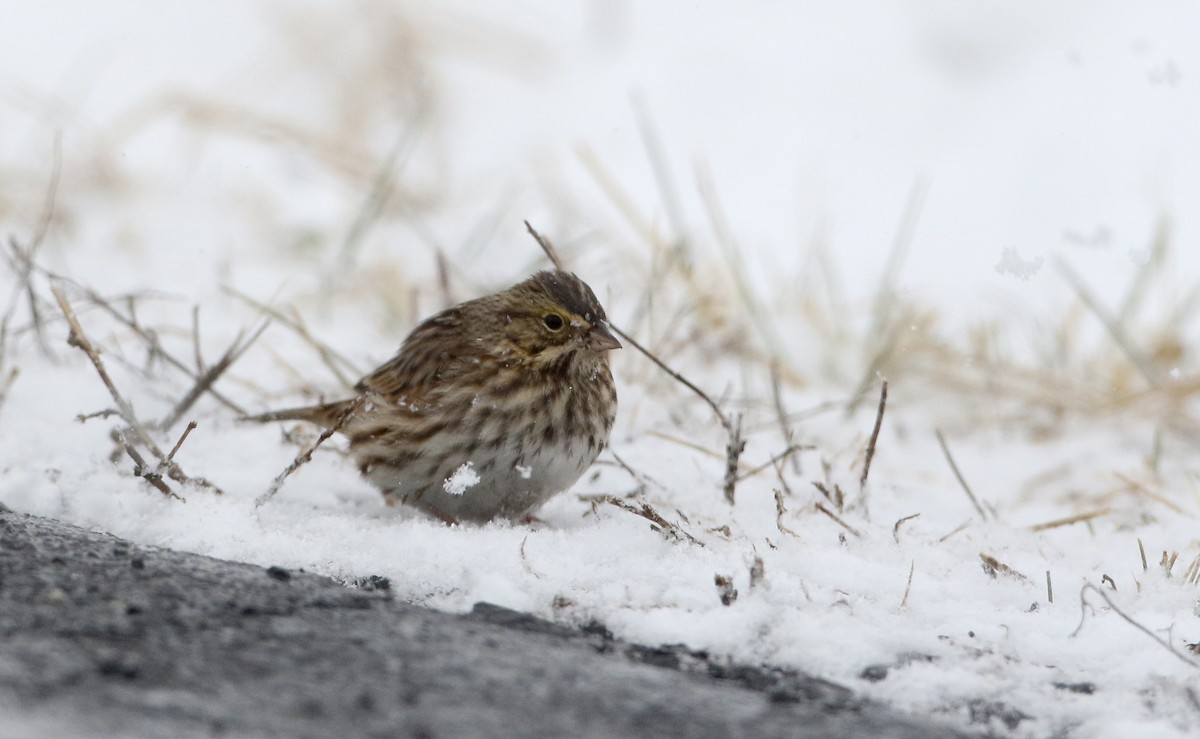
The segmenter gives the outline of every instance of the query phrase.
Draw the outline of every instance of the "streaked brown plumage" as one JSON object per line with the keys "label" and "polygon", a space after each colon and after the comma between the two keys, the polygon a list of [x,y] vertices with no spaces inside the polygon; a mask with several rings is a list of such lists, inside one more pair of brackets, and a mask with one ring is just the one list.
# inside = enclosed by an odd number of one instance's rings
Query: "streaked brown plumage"
{"label": "streaked brown plumage", "polygon": [[620,347],[592,290],[574,274],[557,270],[540,272],[507,290],[460,304],[429,318],[412,331],[393,358],[358,383],[356,398],[327,404],[267,413],[249,420],[305,420],[336,429],[349,439],[349,450],[364,475],[383,492],[388,501],[414,506],[446,521],[484,522],[499,517],[517,519],[528,515],[555,494],[569,488],[592,463],[607,442],[616,412],[616,394],[606,352]]}

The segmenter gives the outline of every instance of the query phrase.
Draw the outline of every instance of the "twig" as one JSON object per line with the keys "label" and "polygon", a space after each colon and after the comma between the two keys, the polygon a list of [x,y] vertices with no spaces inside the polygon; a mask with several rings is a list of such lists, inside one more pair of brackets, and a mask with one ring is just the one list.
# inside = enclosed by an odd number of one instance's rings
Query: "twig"
{"label": "twig", "polygon": [[565,271],[564,263],[553,244],[532,227],[528,220],[524,220],[524,224],[528,232],[535,240],[550,260],[556,269]]}
{"label": "twig", "polygon": [[181,447],[189,435],[197,426],[197,422],[192,419],[188,424],[176,443],[167,455],[164,461],[165,464],[170,464]]}
{"label": "twig", "polygon": [[1047,593],[1048,603],[1052,605],[1054,601],[1053,596],[1053,592],[1051,574],[1050,570],[1046,570],[1045,573]]}
{"label": "twig", "polygon": [[201,373],[190,390],[157,425],[158,429],[169,430],[216,381],[259,337],[269,325],[269,320],[265,320],[243,343],[241,332],[235,339],[233,343],[217,363]]}
{"label": "twig", "polygon": [[1116,605],[1108,595],[1091,583],[1086,583],[1081,589],[1080,595],[1081,605],[1081,617],[1079,625],[1071,634],[1071,638],[1076,637],[1082,630],[1087,613],[1085,607],[1089,605],[1086,598],[1086,593],[1090,591],[1100,596],[1110,608],[1124,620],[1145,634],[1177,658],[1192,667],[1200,667],[1200,663],[1188,656],[1176,650],[1173,646],[1146,627],[1132,618]]}
{"label": "twig", "polygon": [[274,307],[260,302],[230,287],[224,287],[223,291],[253,307],[272,319],[290,329],[302,340],[315,350],[324,365],[345,388],[352,388],[358,380],[349,378],[343,370],[348,371],[357,377],[363,374],[349,359],[315,337],[299,317],[289,316]]}
{"label": "twig", "polygon": [[1099,510],[1083,513],[1038,524],[1030,527],[1030,531],[1041,531],[1068,525],[1080,522],[1089,521],[1109,514],[1110,508],[1104,508]]}
{"label": "twig", "polygon": [[137,418],[131,405],[118,390],[107,372],[103,361],[95,347],[87,337],[74,312],[58,284],[51,282],[51,290],[70,327],[70,333],[67,344],[79,348],[87,355],[116,404],[119,415],[137,436],[139,441],[159,459],[163,459],[164,455]]}
{"label": "twig", "polygon": [[200,306],[197,304],[193,306],[192,317],[192,328],[193,350],[195,365],[195,372],[199,375],[205,371],[205,364],[202,353],[200,339],[200,322],[199,318]]}
{"label": "twig", "polygon": [[609,324],[611,328],[623,339],[648,358],[662,370],[678,382],[684,385],[708,404],[718,418],[722,425],[732,435],[733,425],[717,403],[706,393],[693,383],[688,380],[615,325]]}
{"label": "twig", "polygon": [[987,521],[987,515],[968,485],[954,460],[950,451],[940,430],[935,430],[936,438],[947,461],[960,485],[969,498],[982,520]]}
{"label": "twig", "polygon": [[920,513],[916,513],[901,518],[897,520],[893,527],[893,537],[897,544],[899,542],[898,533],[901,525],[920,516]]}
{"label": "twig", "polygon": [[779,531],[784,534],[799,538],[799,535],[784,525],[783,518],[787,511],[784,505],[784,497],[782,491],[777,488],[773,490],[776,510],[776,524]]}
{"label": "twig", "polygon": [[776,475],[783,489],[783,491],[787,496],[792,497],[793,492],[784,475],[781,462],[776,460],[775,465]]}
{"label": "twig", "polygon": [[601,495],[594,500],[614,506],[650,521],[653,529],[669,540],[676,541],[681,541],[685,540],[703,547],[704,543],[694,537],[679,526],[668,521],[655,511],[648,503],[642,502],[635,504],[610,495]]}
{"label": "twig", "polygon": [[183,501],[184,499],[179,496],[167,485],[158,471],[150,471],[146,461],[133,445],[129,444],[125,436],[121,431],[113,429],[113,439],[118,445],[133,461],[135,465],[133,472],[134,476],[142,478],[165,495],[173,499]]}
{"label": "twig", "polygon": [[[731,421],[711,397],[664,362],[617,326],[610,323],[609,327],[617,334],[675,380],[691,390],[705,401],[712,409],[729,436],[729,440],[726,446],[726,472],[724,482],[724,491],[726,499],[732,504],[734,499],[740,455],[744,451],[746,442],[741,435],[741,416],[737,418],[736,423]],[[534,229],[529,222],[525,221],[527,230],[558,269],[563,269],[563,261],[551,242]]]}
{"label": "twig", "polygon": [[955,535],[967,528],[970,524],[970,520],[967,520],[949,532],[938,539],[938,543],[940,544],[945,542]]}
{"label": "twig", "polygon": [[632,476],[639,484],[639,488],[644,489],[647,483],[652,484],[664,491],[669,490],[665,485],[646,474],[636,470],[622,459],[614,450],[608,448],[609,453],[620,467]]}
{"label": "twig", "polygon": [[792,445],[774,456],[766,462],[738,474],[736,480],[739,482],[748,478],[756,475],[770,467],[775,466],[793,456],[796,452],[816,449],[815,445]]}
{"label": "twig", "polygon": [[1137,540],[1141,561],[1143,568],[1143,572],[1148,572],[1148,563],[1143,543],[1139,536]]}
{"label": "twig", "polygon": [[818,502],[819,503],[815,503],[815,508],[819,511],[823,513],[856,537],[861,538],[861,533],[841,519],[834,513],[822,504]]}
{"label": "twig", "polygon": [[[12,367],[8,372],[0,383],[0,408],[2,408],[7,398],[8,394],[19,375],[20,371],[18,367]],[[0,357],[0,366],[3,365],[2,357]]]}
{"label": "twig", "polygon": [[340,431],[355,412],[359,410],[366,400],[366,395],[360,395],[342,411],[331,426],[323,431],[309,447],[296,456],[292,462],[280,473],[274,479],[267,492],[257,498],[255,502],[256,508],[263,505],[276,495],[286,479],[303,465],[308,463],[317,449],[334,434]]}
{"label": "twig", "polygon": [[[118,310],[106,299],[91,289],[65,279],[83,292],[90,303],[100,308],[116,320],[134,332],[145,341],[153,355],[160,357],[172,366],[194,379],[200,374],[170,353],[162,346],[156,334],[139,324],[134,314],[127,316]],[[208,393],[226,407],[240,415],[246,415],[246,411],[237,404],[210,386]],[[51,273],[46,273],[53,279],[64,279]]]}
{"label": "twig", "polygon": [[879,405],[873,428],[867,445],[863,470],[860,479],[860,494],[865,488],[872,461],[875,453],[877,440],[879,435],[886,406],[888,390],[888,383],[886,379],[882,383]]}
{"label": "twig", "polygon": [[900,606],[902,609],[906,607],[909,597],[915,569],[915,560],[912,560],[910,564],[910,568],[904,593]]}

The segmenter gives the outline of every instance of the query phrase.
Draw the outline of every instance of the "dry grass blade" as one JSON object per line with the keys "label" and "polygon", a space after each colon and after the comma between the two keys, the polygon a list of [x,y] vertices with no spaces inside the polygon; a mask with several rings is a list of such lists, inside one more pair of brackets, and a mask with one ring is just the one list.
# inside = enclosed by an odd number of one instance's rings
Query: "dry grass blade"
{"label": "dry grass blade", "polygon": [[742,417],[739,413],[726,447],[726,468],[723,487],[724,497],[730,505],[734,505],[736,486],[739,479],[737,472],[739,465],[739,458],[746,446],[746,441],[742,436]]}
{"label": "dry grass blade", "polygon": [[661,195],[663,207],[674,235],[674,254],[681,264],[687,265],[689,261],[685,221],[683,217],[677,189],[669,172],[665,154],[644,99],[641,95],[634,93],[632,100],[638,127],[655,180]]}
{"label": "dry grass blade", "polygon": [[1030,583],[1030,579],[1009,566],[999,561],[994,557],[985,553],[980,553],[979,557],[983,565],[984,571],[994,579],[1001,574],[1015,578],[1023,582]]}
{"label": "dry grass blade", "polygon": [[1104,508],[1095,511],[1087,512],[1042,523],[1030,527],[1030,531],[1041,531],[1092,520],[1109,514],[1110,508]]}
{"label": "dry grass blade", "polygon": [[906,608],[908,602],[915,571],[915,560],[910,561],[910,568],[903,597],[900,605],[901,609]]}
{"label": "dry grass blade", "polygon": [[1124,353],[1131,363],[1151,386],[1157,388],[1161,382],[1158,372],[1145,357],[1125,331],[1119,320],[1108,311],[1091,292],[1076,273],[1063,260],[1058,259],[1055,263],[1058,270],[1084,304],[1096,317],[1106,329],[1115,343]]}
{"label": "dry grass blade", "polygon": [[1047,593],[1047,599],[1048,603],[1053,604],[1054,600],[1053,595],[1053,589],[1052,585],[1051,572],[1047,569],[1045,573]]}
{"label": "dry grass blade", "polygon": [[957,480],[962,488],[969,498],[974,507],[979,514],[982,520],[986,521],[988,517],[963,476],[956,463],[940,430],[935,430],[935,435],[942,451]]}
{"label": "dry grass blade", "polygon": [[814,445],[792,445],[774,456],[766,462],[740,473],[736,478],[738,482],[754,476],[772,467],[776,467],[780,464],[800,451],[817,449]]}
{"label": "dry grass blade", "polygon": [[861,538],[862,534],[857,530],[839,517],[829,509],[819,502],[814,504],[816,509],[827,516],[847,531],[857,538]]}
{"label": "dry grass blade", "polygon": [[299,317],[286,315],[281,311],[269,305],[260,302],[232,288],[225,287],[223,291],[259,311],[266,316],[290,329],[303,341],[313,349],[326,367],[345,388],[353,388],[358,379],[363,373],[353,362],[313,335]]}
{"label": "dry grass blade", "polygon": [[873,428],[867,444],[863,470],[860,479],[860,492],[864,491],[869,474],[872,461],[875,454],[877,440],[879,435],[886,406],[888,391],[888,383],[885,379],[882,383],[879,405]]}
{"label": "dry grass blade", "polygon": [[419,108],[414,118],[398,135],[391,150],[373,179],[369,192],[346,236],[341,249],[340,259],[344,268],[352,265],[364,239],[372,226],[379,218],[395,190],[394,182],[400,167],[407,159],[406,154],[411,152],[422,128],[421,124],[424,108]]}
{"label": "dry grass blade", "polygon": [[1194,667],[1200,667],[1200,663],[1186,654],[1178,651],[1168,642],[1160,637],[1151,630],[1135,620],[1114,603],[1110,597],[1099,588],[1089,582],[1082,587],[1080,594],[1081,608],[1080,623],[1071,635],[1072,639],[1082,631],[1086,617],[1088,604],[1086,596],[1088,592],[1092,592],[1099,596],[1106,603],[1108,607],[1125,621],[1139,630],[1187,665]]}
{"label": "dry grass blade", "polygon": [[679,526],[668,521],[664,518],[647,503],[641,502],[637,504],[609,495],[603,495],[595,498],[595,502],[606,503],[643,518],[651,522],[651,528],[658,532],[670,541],[686,541],[704,547],[704,543],[697,539]]}
{"label": "dry grass blade", "polygon": [[903,524],[920,516],[920,513],[916,513],[901,518],[897,520],[893,527],[893,537],[897,544],[899,542],[898,531]]}
{"label": "dry grass blade", "polygon": [[[770,375],[772,394],[772,399],[777,421],[784,439],[784,443],[791,446],[793,442],[793,436],[785,404],[783,400],[781,388],[781,380],[778,360],[774,359],[770,364]],[[797,455],[790,458],[793,474],[802,474],[800,459]]]}

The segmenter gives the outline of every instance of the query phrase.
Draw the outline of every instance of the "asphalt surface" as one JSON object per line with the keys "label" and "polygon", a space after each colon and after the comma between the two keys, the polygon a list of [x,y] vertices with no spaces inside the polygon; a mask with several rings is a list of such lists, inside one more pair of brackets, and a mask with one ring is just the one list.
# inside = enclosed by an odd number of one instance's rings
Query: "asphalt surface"
{"label": "asphalt surface", "polygon": [[606,737],[610,736],[765,737],[936,737],[960,735],[936,723],[898,714],[827,681],[766,667],[732,665],[677,646],[647,647],[618,642],[600,626],[576,630],[482,603],[467,615],[446,614],[395,601],[380,578],[348,587],[322,577],[149,548],[49,520],[13,513],[0,506],[0,737],[134,736],[139,737]]}

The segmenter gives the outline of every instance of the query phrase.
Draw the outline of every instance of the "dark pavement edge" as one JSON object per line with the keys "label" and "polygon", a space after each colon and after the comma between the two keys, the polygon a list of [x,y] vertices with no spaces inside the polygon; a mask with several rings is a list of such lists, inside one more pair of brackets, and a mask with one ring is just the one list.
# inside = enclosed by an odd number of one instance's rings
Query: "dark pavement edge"
{"label": "dark pavement edge", "polygon": [[953,729],[892,711],[827,681],[774,668],[729,664],[677,646],[647,647],[615,641],[601,626],[575,629],[482,603],[467,615],[442,613],[392,600],[383,580],[367,578],[357,589],[308,573],[253,566],[139,545],[51,520],[13,513],[0,505],[0,736],[157,736],[426,737],[460,736],[919,737],[961,736]]}

